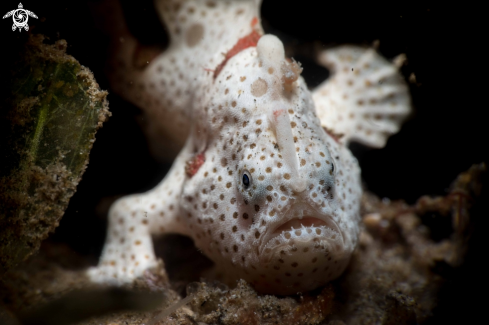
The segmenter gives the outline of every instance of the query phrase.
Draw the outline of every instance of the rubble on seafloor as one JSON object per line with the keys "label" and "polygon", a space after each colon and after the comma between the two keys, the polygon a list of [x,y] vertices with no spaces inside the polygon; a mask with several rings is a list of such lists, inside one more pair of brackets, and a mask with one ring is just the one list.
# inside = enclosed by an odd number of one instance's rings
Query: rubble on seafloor
{"label": "rubble on seafloor", "polygon": [[[39,254],[18,268],[10,271],[4,276],[0,285],[1,304],[0,311],[0,320],[4,319],[5,324],[19,324],[16,320],[21,319],[23,324],[31,324],[34,314],[37,324],[42,317],[46,324],[61,324],[56,318],[71,319],[60,309],[53,317],[53,306],[76,304],[99,305],[102,298],[107,306],[106,313],[98,309],[96,318],[89,313],[85,315],[72,315],[72,321],[81,324],[317,324],[341,325],[346,324],[419,324],[428,323],[439,300],[439,292],[448,279],[447,273],[440,271],[446,268],[456,268],[463,264],[468,240],[477,218],[471,215],[473,206],[485,203],[481,198],[483,177],[486,170],[485,164],[480,164],[459,175],[452,185],[446,196],[438,197],[423,196],[412,206],[400,201],[382,200],[368,192],[363,195],[362,210],[364,226],[358,247],[347,270],[340,278],[313,292],[284,297],[257,294],[244,280],[239,281],[234,289],[214,281],[193,282],[187,285],[187,297],[182,299],[175,289],[174,283],[169,281],[163,265],[149,272],[121,294],[101,295],[101,299],[66,298],[74,289],[102,290],[89,282],[83,272],[88,264],[64,247],[45,245]],[[158,307],[148,311],[149,305],[133,302],[133,306],[122,305],[132,311],[121,311],[121,303],[113,305],[107,304],[107,299],[121,300],[133,291],[136,299],[142,301],[151,295],[158,297]]]}

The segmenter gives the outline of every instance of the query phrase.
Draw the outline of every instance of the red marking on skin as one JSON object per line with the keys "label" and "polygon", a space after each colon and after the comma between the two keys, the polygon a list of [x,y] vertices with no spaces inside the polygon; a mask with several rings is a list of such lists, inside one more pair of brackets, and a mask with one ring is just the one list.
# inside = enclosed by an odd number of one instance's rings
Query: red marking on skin
{"label": "red marking on skin", "polygon": [[205,161],[205,154],[203,151],[202,153],[194,155],[194,157],[190,160],[186,162],[185,171],[187,175],[187,176],[191,177],[195,175],[198,171]]}
{"label": "red marking on skin", "polygon": [[231,58],[243,50],[250,47],[256,47],[258,41],[262,35],[254,29],[250,34],[239,39],[238,42],[234,45],[232,49],[227,52],[224,59],[216,68],[214,72],[214,80],[216,78],[227,62]]}
{"label": "red marking on skin", "polygon": [[275,110],[273,113],[275,119],[276,119],[285,111],[282,109],[278,110]]}
{"label": "red marking on skin", "polygon": [[254,28],[256,24],[257,26],[258,22],[258,18],[257,17],[253,17],[252,21],[251,19],[251,24],[250,24],[252,28]]}

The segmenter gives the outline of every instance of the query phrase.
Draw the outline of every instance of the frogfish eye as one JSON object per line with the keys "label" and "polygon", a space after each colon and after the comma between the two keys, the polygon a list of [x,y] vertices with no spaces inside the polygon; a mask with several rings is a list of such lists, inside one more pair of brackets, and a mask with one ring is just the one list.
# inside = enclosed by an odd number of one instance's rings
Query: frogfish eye
{"label": "frogfish eye", "polygon": [[247,170],[246,169],[243,173],[242,177],[242,181],[243,185],[247,188],[251,183],[251,176]]}

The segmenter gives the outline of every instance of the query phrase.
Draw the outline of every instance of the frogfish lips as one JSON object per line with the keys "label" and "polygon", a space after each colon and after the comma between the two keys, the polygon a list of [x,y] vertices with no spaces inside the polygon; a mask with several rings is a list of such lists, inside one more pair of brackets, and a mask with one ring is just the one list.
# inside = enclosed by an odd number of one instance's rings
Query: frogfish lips
{"label": "frogfish lips", "polygon": [[344,245],[344,241],[342,233],[339,227],[331,216],[315,213],[307,208],[308,211],[300,209],[287,213],[284,219],[287,221],[275,225],[275,227],[271,227],[272,230],[266,234],[259,250],[260,260],[265,263],[269,262],[278,256],[284,257],[298,254],[306,254],[329,256],[335,255],[339,257],[342,253]]}
{"label": "frogfish lips", "polygon": [[270,227],[270,231],[266,233],[258,251],[259,267],[267,277],[257,279],[254,284],[264,292],[276,292],[280,294],[289,294],[295,292],[299,289],[304,291],[311,290],[336,278],[343,272],[347,265],[351,254],[345,247],[344,238],[338,224],[331,216],[315,211],[308,207],[300,207],[285,214],[281,221]]}

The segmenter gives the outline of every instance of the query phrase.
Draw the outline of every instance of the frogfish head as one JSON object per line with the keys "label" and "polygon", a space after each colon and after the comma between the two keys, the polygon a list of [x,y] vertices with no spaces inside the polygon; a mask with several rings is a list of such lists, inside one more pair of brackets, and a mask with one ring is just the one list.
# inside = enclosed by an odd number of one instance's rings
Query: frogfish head
{"label": "frogfish head", "polygon": [[214,82],[214,86],[207,96],[206,117],[199,119],[199,128],[206,130],[196,142],[196,152],[205,152],[205,161],[196,174],[186,181],[182,197],[187,222],[197,246],[225,272],[228,278],[242,278],[253,284],[256,289],[264,293],[287,294],[312,290],[339,276],[344,270],[356,245],[359,229],[359,205],[361,193],[359,171],[356,160],[347,149],[324,131],[316,114],[313,101],[303,79],[299,76],[301,69],[297,63],[285,59],[282,43],[275,36],[265,35],[259,41],[257,47],[244,50],[229,61]]}

